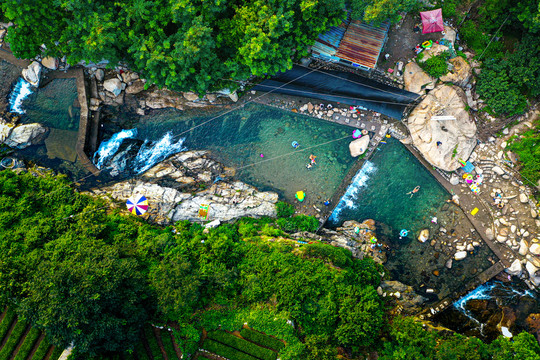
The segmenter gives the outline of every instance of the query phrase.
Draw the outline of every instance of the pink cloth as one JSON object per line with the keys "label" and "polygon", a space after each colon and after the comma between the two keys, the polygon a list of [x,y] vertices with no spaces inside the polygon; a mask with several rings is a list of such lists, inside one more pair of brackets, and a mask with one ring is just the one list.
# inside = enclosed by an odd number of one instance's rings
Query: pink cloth
{"label": "pink cloth", "polygon": [[434,10],[421,12],[420,13],[422,21],[422,28],[423,26],[422,33],[424,34],[436,32],[444,31],[444,27],[442,15],[442,9],[438,9]]}

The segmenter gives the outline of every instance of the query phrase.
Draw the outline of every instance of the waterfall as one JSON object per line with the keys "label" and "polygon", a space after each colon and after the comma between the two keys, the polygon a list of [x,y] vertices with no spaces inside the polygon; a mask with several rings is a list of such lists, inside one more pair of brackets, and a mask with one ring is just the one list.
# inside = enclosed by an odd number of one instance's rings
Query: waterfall
{"label": "waterfall", "polygon": [[151,168],[151,167],[170,156],[176,153],[187,150],[183,145],[185,138],[181,138],[177,142],[173,142],[173,136],[171,132],[169,132],[156,143],[150,143],[147,139],[143,144],[139,150],[134,160],[134,169],[135,173],[140,174]]}
{"label": "waterfall", "polygon": [[22,104],[23,100],[27,98],[31,94],[33,93],[33,89],[32,85],[21,77],[17,82],[13,88],[9,97],[9,111],[13,113],[23,114],[26,112],[22,108]]}
{"label": "waterfall", "polygon": [[341,213],[343,209],[348,208],[352,209],[357,208],[355,204],[358,200],[359,190],[366,186],[371,174],[373,174],[377,169],[373,163],[369,161],[366,161],[362,168],[356,173],[347,189],[329,218],[330,222],[338,222]]}
{"label": "waterfall", "polygon": [[[146,171],[159,162],[176,153],[187,150],[183,145],[185,138],[182,138],[174,143],[174,137],[171,132],[166,133],[159,141],[155,142],[145,140],[137,151],[135,156],[128,155],[133,145],[131,145],[117,157],[117,153],[124,140],[129,139],[134,139],[137,134],[137,129],[131,130],[123,130],[113,135],[109,140],[102,142],[94,155],[94,163],[98,169],[106,168],[117,168],[112,174],[124,171],[125,168],[130,169],[129,172],[135,174],[140,174]],[[110,162],[122,162],[122,164],[115,164]]]}
{"label": "waterfall", "polygon": [[111,159],[118,150],[124,140],[130,138],[134,138],[137,134],[137,129],[132,129],[130,130],[123,130],[118,133],[114,134],[109,140],[102,142],[97,150],[94,155],[94,163],[98,169],[101,169],[105,163]]}

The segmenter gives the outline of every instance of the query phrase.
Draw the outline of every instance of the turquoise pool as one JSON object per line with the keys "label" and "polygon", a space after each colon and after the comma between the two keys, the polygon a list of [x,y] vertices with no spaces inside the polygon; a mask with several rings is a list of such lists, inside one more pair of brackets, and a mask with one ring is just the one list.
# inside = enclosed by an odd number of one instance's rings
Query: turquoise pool
{"label": "turquoise pool", "polygon": [[[440,298],[445,297],[473,278],[475,274],[487,268],[491,265],[487,258],[493,255],[486,244],[463,261],[453,261],[452,269],[447,269],[444,263],[454,255],[445,249],[431,246],[429,241],[424,243],[416,241],[421,229],[429,229],[431,234],[438,234],[438,230],[442,225],[450,232],[463,226],[469,231],[470,225],[467,220],[463,220],[463,214],[460,209],[446,202],[451,196],[410,152],[398,141],[391,138],[384,144],[380,144],[379,149],[354,177],[353,182],[333,212],[329,220],[329,226],[338,226],[346,220],[355,220],[362,221],[369,218],[379,221],[379,235],[391,248],[386,266],[394,277],[412,286],[421,292],[428,288],[434,288]],[[399,233],[403,228],[409,231],[408,237],[400,239]],[[413,196],[409,194],[417,185],[421,188]],[[432,222],[432,217],[437,217],[437,224]]]}

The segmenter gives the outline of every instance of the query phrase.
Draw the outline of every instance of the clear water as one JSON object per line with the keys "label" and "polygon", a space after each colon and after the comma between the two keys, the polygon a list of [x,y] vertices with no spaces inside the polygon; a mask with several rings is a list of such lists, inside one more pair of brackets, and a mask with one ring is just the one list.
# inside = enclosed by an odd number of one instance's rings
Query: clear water
{"label": "clear water", "polygon": [[[329,226],[339,226],[346,220],[362,221],[369,218],[381,223],[380,236],[391,248],[386,266],[394,278],[412,286],[424,295],[427,288],[435,289],[439,298],[445,297],[473,278],[475,274],[489,267],[488,257],[493,255],[487,246],[483,245],[476,253],[461,261],[453,261],[452,269],[446,269],[445,264],[454,254],[441,249],[435,249],[429,241],[422,243],[416,240],[421,229],[429,229],[431,234],[436,234],[439,227],[443,226],[449,231],[460,226],[459,219],[464,215],[461,211],[445,202],[451,197],[448,193],[412,154],[396,139],[387,139],[387,144],[381,143],[379,149],[355,176],[346,193],[334,210],[329,220]],[[407,237],[401,239],[399,233],[403,228],[409,232]],[[407,194],[420,185],[420,190],[412,196]],[[437,224],[432,222],[432,217],[437,217]],[[439,275],[434,275],[433,271],[438,271]],[[430,295],[431,300],[437,299]]]}
{"label": "clear water", "polygon": [[[185,112],[168,109],[142,116],[137,122],[137,139],[157,142],[169,133],[173,134],[173,140],[185,139],[183,144],[188,150],[208,149],[217,160],[235,169],[237,178],[255,186],[262,190],[272,190],[278,192],[284,199],[295,203],[295,193],[300,190],[306,192],[306,200],[301,205],[305,207],[322,206],[322,202],[333,195],[347,172],[356,159],[349,155],[348,145],[352,138],[352,128],[258,104],[251,103],[242,108],[235,110],[205,124],[212,116],[187,116]],[[310,169],[305,166],[310,163],[310,154],[317,156],[315,165]],[[301,146],[296,150],[290,145],[296,140]],[[186,132],[197,125],[201,126]]]}

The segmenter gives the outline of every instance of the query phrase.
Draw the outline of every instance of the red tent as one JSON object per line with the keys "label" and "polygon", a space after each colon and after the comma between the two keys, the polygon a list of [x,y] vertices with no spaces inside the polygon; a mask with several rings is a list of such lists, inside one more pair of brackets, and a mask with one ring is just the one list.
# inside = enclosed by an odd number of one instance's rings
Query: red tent
{"label": "red tent", "polygon": [[437,9],[435,10],[420,12],[422,23],[423,29],[422,34],[437,32],[444,31],[444,28],[442,14],[442,9]]}

